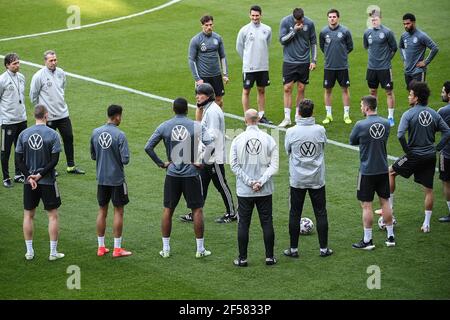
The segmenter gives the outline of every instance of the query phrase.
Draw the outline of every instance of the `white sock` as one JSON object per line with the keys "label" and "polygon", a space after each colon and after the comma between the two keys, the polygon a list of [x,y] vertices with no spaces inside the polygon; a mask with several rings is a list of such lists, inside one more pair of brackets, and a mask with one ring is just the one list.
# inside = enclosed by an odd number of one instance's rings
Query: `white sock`
{"label": "white sock", "polygon": [[326,253],[327,252],[327,248],[320,248],[320,252]]}
{"label": "white sock", "polygon": [[326,106],[326,110],[327,116],[331,116],[332,114],[332,106]]}
{"label": "white sock", "polygon": [[430,224],[430,223],[432,212],[431,210],[425,210],[425,218],[423,224],[423,226],[429,226]]}
{"label": "white sock", "polygon": [[197,248],[197,252],[201,252],[205,251],[204,244],[204,238],[196,238]]}
{"label": "white sock", "polygon": [[265,112],[263,111],[259,111],[258,114],[259,118],[262,118],[263,117]]}
{"label": "white sock", "polygon": [[99,237],[98,235],[98,247],[105,247],[105,242],[104,244],[105,237],[103,236],[104,237]]}
{"label": "white sock", "polygon": [[170,237],[162,237],[163,247],[163,251],[170,251]]}
{"label": "white sock", "polygon": [[394,197],[394,193],[391,193],[390,195],[389,202],[390,208],[393,209]]}
{"label": "white sock", "polygon": [[289,108],[284,108],[285,119],[289,119],[290,121],[291,109]]}
{"label": "white sock", "polygon": [[349,111],[350,107],[348,106],[344,106],[344,116],[348,116],[349,115]]}
{"label": "white sock", "polygon": [[33,240],[25,240],[26,247],[27,249],[27,253],[34,253],[34,250],[32,244]]}
{"label": "white sock", "polygon": [[450,213],[450,201],[447,201],[447,203],[449,211]]}
{"label": "white sock", "polygon": [[290,248],[291,252],[298,252],[298,248]]}
{"label": "white sock", "polygon": [[387,235],[388,238],[392,236],[393,238],[394,236],[394,228],[393,224],[391,225],[386,225]]}
{"label": "white sock", "polygon": [[117,248],[121,248],[121,245],[122,237],[118,238],[114,238],[114,246],[115,250]]}
{"label": "white sock", "polygon": [[372,228],[364,228],[364,242],[367,243],[371,240],[372,240]]}
{"label": "white sock", "polygon": [[57,251],[57,245],[58,241],[50,241],[50,255],[56,255]]}
{"label": "white sock", "polygon": [[388,118],[394,118],[394,108],[388,108]]}

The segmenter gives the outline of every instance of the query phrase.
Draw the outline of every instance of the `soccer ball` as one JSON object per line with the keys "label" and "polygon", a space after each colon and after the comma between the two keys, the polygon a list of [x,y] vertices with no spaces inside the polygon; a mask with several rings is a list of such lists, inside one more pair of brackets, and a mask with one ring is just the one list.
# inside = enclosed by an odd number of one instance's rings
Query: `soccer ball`
{"label": "soccer ball", "polygon": [[301,218],[300,223],[300,234],[303,235],[307,235],[312,233],[314,229],[314,224],[312,220],[308,218]]}
{"label": "soccer ball", "polygon": [[[386,225],[384,220],[383,217],[384,216],[380,216],[378,220],[378,225],[380,230],[384,230],[386,229]],[[393,225],[396,225],[397,223],[397,222],[394,216],[393,217]]]}

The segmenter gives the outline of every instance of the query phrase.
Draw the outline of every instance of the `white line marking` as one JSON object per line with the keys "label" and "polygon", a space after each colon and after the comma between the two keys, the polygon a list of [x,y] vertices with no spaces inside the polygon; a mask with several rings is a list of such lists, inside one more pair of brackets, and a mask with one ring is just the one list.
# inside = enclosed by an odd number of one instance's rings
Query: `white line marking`
{"label": "white line marking", "polygon": [[[147,97],[153,99],[170,103],[171,103],[175,100],[168,98],[164,97],[134,89],[120,85],[103,81],[88,77],[68,72],[65,72],[67,76],[88,82],[94,83],[99,85],[116,89],[136,94]],[[356,151],[360,151],[358,147],[349,145],[336,141],[327,138],[327,142],[336,146]],[[234,114],[224,112],[224,115],[229,118],[235,119],[243,122],[245,117],[238,116]],[[41,68],[45,66],[34,63],[26,61],[20,60],[20,63],[26,65],[38,68]],[[278,130],[282,131],[286,131],[288,129],[282,128],[278,128],[277,126],[265,124],[259,124],[260,126],[264,126],[269,128]],[[388,159],[394,161],[399,158],[389,155],[388,154]],[[189,107],[196,109],[196,105],[189,104]],[[3,59],[4,55],[0,55],[0,58]]]}
{"label": "white line marking", "polygon": [[38,37],[44,35],[59,33],[87,28],[93,27],[105,24],[119,21],[136,17],[143,15],[160,10],[167,7],[182,1],[183,0],[172,0],[168,2],[156,7],[140,12],[126,16],[116,18],[99,22],[94,23],[80,26],[81,27],[68,28],[33,34],[17,36],[6,38],[0,39],[0,42],[2,42],[20,39]]}

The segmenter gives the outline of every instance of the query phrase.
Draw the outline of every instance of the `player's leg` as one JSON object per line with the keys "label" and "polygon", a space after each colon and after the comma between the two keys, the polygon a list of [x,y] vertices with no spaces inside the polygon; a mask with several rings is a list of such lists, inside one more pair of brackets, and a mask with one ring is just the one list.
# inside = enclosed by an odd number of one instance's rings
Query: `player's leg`
{"label": "player's leg", "polygon": [[34,258],[33,239],[34,223],[35,209],[29,210],[24,210],[23,226],[23,230],[24,238],[26,246],[26,252],[25,257],[27,260],[31,260]]}
{"label": "player's leg", "polygon": [[225,175],[225,168],[223,164],[213,163],[214,169],[211,176],[214,185],[221,195],[223,202],[225,206],[226,210],[225,214],[217,219],[216,220],[217,223],[228,223],[236,220],[237,218],[236,212],[235,208],[232,194],[227,182]]}
{"label": "player's leg", "polygon": [[[17,164],[16,157],[14,157],[15,159],[15,174],[14,181],[18,183],[24,183],[25,181],[25,177],[18,167]],[[22,131],[24,131],[27,127],[27,122],[25,121],[17,124],[17,128],[15,133],[14,142],[14,146],[17,146],[18,137]],[[15,152],[14,155],[15,156],[16,156]]]}
{"label": "player's leg", "polygon": [[286,82],[283,86],[283,96],[284,114],[284,118],[282,122],[277,126],[281,127],[285,127],[291,124],[291,119],[292,99],[292,91],[294,83],[294,81]]}
{"label": "player's leg", "polygon": [[302,213],[304,201],[306,193],[306,189],[302,189],[298,188],[290,187],[290,201],[289,224],[290,245],[289,249],[284,250],[284,255],[292,257],[298,257],[298,247],[300,228],[300,221]]}
{"label": "player's leg", "polygon": [[299,81],[297,83],[297,92],[295,114],[295,119],[297,120],[299,117],[299,112],[298,107],[300,102],[304,100],[306,84],[303,83]]}
{"label": "player's leg", "polygon": [[238,209],[239,213],[238,228],[238,238],[239,256],[237,260],[241,262],[245,261],[245,264],[247,261],[247,253],[249,238],[249,231],[251,220],[252,212],[255,204],[253,198],[241,197],[238,196]]}
{"label": "player's leg", "polygon": [[263,71],[255,73],[256,76],[257,94],[258,114],[260,123],[269,124],[273,124],[273,122],[268,119],[265,115],[265,103],[266,99],[265,94],[265,88],[270,85],[269,72],[267,71]]}
{"label": "player's leg", "polygon": [[440,218],[439,219],[440,222],[450,222],[450,158],[445,158],[441,152],[440,157],[439,167],[440,173],[439,177],[443,184],[444,197],[445,197],[448,208],[448,215],[444,216]]}
{"label": "player's leg", "polygon": [[360,202],[362,210],[363,234],[363,238],[360,242],[352,244],[352,248],[366,250],[371,250],[375,248],[375,245],[373,245],[372,238],[373,210],[372,204],[375,192],[375,186],[373,177],[359,173],[358,179],[357,192],[357,198]]}
{"label": "player's leg", "polygon": [[63,258],[64,254],[57,251],[58,242],[59,236],[59,222],[58,209],[61,204],[60,193],[56,181],[51,185],[38,185],[37,189],[43,202],[44,208],[48,213],[48,229],[50,241],[50,251],[49,260],[52,261]]}
{"label": "player's leg", "polygon": [[261,227],[263,231],[263,238],[265,247],[266,265],[273,265],[277,263],[277,262],[274,256],[274,242],[275,238],[273,224],[273,219],[272,212],[273,214],[272,194],[267,196],[259,197],[255,197],[255,202],[259,217]]}
{"label": "player's leg", "polygon": [[324,185],[322,188],[316,189],[308,189],[312,205],[316,220],[318,236],[320,248],[320,256],[325,257],[330,255],[334,252],[328,248],[328,224],[326,204],[326,190]]}
{"label": "player's leg", "polygon": [[242,102],[244,114],[250,107],[250,93],[254,83],[254,74],[252,73],[243,73],[243,81]]}
{"label": "player's leg", "polygon": [[97,255],[102,256],[110,250],[105,247],[105,242],[106,220],[108,211],[108,207],[112,194],[112,186],[106,186],[98,185],[97,190],[97,198],[99,206],[96,223],[97,236],[98,242],[98,246]]}
{"label": "player's leg", "polygon": [[333,70],[324,69],[324,81],[323,85],[324,89],[324,102],[326,110],[326,118],[321,122],[324,124],[328,124],[333,121],[332,112],[332,90],[335,84],[336,80],[336,72],[337,71]]}
{"label": "player's leg", "polygon": [[244,114],[249,108],[250,93],[251,89],[247,89],[243,88],[242,95],[242,102]]}
{"label": "player's leg", "polygon": [[123,220],[124,222],[124,209],[125,205],[129,203],[128,192],[127,184],[125,182],[121,185],[112,187],[112,195],[111,200],[113,204],[114,208],[113,228],[114,242],[114,248],[113,257],[122,257],[131,256],[132,252],[125,250],[122,246]]}
{"label": "player's leg", "polygon": [[15,125],[2,125],[1,128],[2,132],[1,137],[2,135],[1,148],[1,161],[3,177],[3,186],[7,188],[13,187],[12,181],[9,174],[9,163],[11,148],[14,142],[15,138],[14,133],[15,129]]}
{"label": "player's leg", "polygon": [[85,174],[85,171],[80,169],[75,166],[74,155],[74,147],[73,140],[74,142],[73,131],[71,121],[69,117],[62,119],[58,120],[58,128],[60,132],[64,145],[64,150],[66,155],[67,165],[67,172],[74,174]]}

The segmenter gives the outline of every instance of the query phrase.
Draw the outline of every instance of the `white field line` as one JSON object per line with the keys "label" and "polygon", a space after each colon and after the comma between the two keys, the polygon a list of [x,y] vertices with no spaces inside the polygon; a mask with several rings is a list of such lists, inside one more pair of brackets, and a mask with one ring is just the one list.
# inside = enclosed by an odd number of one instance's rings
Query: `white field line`
{"label": "white field line", "polygon": [[[120,90],[128,92],[147,97],[153,99],[170,103],[171,103],[175,100],[168,98],[145,92],[127,87],[120,85],[99,80],[93,78],[80,75],[68,72],[65,72],[67,76],[88,82],[95,83],[95,84]],[[349,149],[356,151],[359,151],[359,147],[353,146],[329,139],[328,138],[327,142],[336,146]],[[235,119],[243,122],[245,117],[238,116],[234,114],[224,112],[224,115],[229,118]],[[38,68],[42,68],[44,66],[30,62],[21,60],[21,64],[22,64]],[[264,124],[259,124],[262,126],[283,131],[287,130],[284,128],[278,128],[277,126]],[[388,154],[388,159],[394,161],[399,158],[389,155]],[[196,105],[189,104],[189,107],[196,109]],[[4,55],[0,55],[0,58],[3,59]]]}
{"label": "white field line", "polygon": [[63,29],[44,32],[26,35],[17,36],[6,38],[0,39],[0,42],[2,42],[20,39],[37,37],[45,35],[60,33],[70,31],[93,27],[100,25],[111,23],[124,20],[129,19],[143,15],[160,10],[167,7],[182,1],[183,0],[172,0],[159,6],[140,12],[126,16],[111,19],[81,26],[72,28],[67,28]]}

